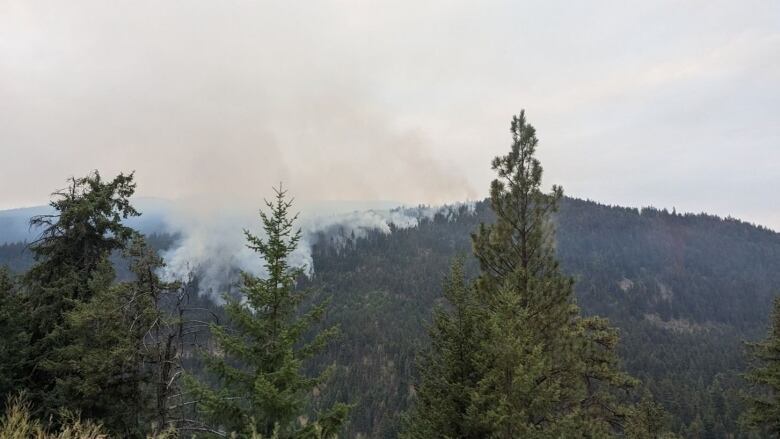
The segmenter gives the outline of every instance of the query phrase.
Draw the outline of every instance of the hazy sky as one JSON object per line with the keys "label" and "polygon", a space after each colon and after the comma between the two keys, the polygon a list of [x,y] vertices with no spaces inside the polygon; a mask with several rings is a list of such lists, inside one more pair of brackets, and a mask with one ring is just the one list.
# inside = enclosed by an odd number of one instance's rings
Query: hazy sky
{"label": "hazy sky", "polygon": [[561,183],[568,194],[613,204],[657,206],[730,215],[780,228],[780,1],[535,1],[285,1],[195,0],[71,1],[0,0],[0,208],[42,203],[67,177],[98,168],[104,175],[135,169],[140,195],[198,199],[217,207],[232,203],[256,203],[280,179],[301,199],[391,200],[432,203],[485,196],[491,176],[490,159],[508,150],[510,116],[524,107],[539,133],[546,184]]}

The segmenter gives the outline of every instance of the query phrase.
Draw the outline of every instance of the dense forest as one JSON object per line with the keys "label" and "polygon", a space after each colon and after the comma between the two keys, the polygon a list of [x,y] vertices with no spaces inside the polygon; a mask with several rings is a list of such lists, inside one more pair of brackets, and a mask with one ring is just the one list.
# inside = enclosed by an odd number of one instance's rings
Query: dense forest
{"label": "dense forest", "polygon": [[[122,222],[137,215],[130,202],[134,187],[131,174],[105,182],[98,173],[72,181],[71,190],[55,194],[55,215],[34,218],[45,232],[37,242],[0,245],[0,347],[0,392],[10,408],[2,424],[7,430],[14,420],[54,432],[69,428],[127,437],[237,434],[241,437],[691,437],[696,438],[761,437],[778,432],[773,389],[780,383],[776,352],[780,343],[780,321],[764,342],[747,344],[765,337],[774,298],[780,291],[780,233],[734,219],[648,208],[634,209],[563,197],[559,188],[541,192],[541,167],[534,157],[536,135],[522,114],[513,121],[513,151],[493,162],[499,176],[489,199],[467,206],[446,207],[412,227],[372,231],[359,236],[332,228],[312,247],[313,271],[308,274],[286,261],[299,242],[290,205],[281,187],[261,217],[265,236],[246,235],[248,243],[266,268],[267,278],[239,272],[219,303],[198,294],[198,271],[185,282],[166,283],[157,275],[164,262],[156,252],[176,246],[178,237],[159,233],[144,237]],[[453,345],[465,350],[459,358],[452,356]]]}
{"label": "dense forest", "polygon": [[[650,208],[640,210],[607,206],[584,200],[564,199],[556,216],[558,256],[565,272],[574,277],[578,303],[586,314],[607,316],[621,331],[620,354],[627,370],[642,381],[669,412],[674,430],[695,438],[694,430],[701,430],[699,437],[725,437],[727,432],[741,431],[737,421],[742,408],[739,396],[740,374],[747,367],[743,341],[764,335],[770,306],[780,284],[780,234],[747,223],[705,215],[686,215]],[[348,341],[332,352],[338,363],[352,365],[359,360],[366,368],[344,367],[345,383],[359,382],[358,389],[375,388],[362,394],[351,429],[358,421],[362,432],[392,438],[398,415],[410,399],[416,352],[425,341],[425,325],[430,319],[430,311],[441,299],[442,280],[453,257],[471,253],[470,233],[482,222],[491,222],[494,216],[487,202],[479,202],[472,211],[466,209],[444,211],[414,228],[394,230],[390,235],[377,232],[339,247],[322,243],[315,248],[315,274],[311,281],[335,296],[330,318],[341,323]],[[467,273],[476,273],[476,262],[467,260]],[[374,406],[396,408],[378,412]]]}
{"label": "dense forest", "polygon": [[[743,341],[763,337],[768,320],[768,309],[780,286],[780,234],[752,224],[701,214],[681,214],[652,208],[636,209],[602,205],[592,201],[564,198],[555,220],[557,235],[556,250],[565,272],[575,277],[578,302],[585,313],[607,316],[621,331],[620,353],[627,370],[643,381],[669,413],[676,431],[685,432],[692,427],[702,430],[700,437],[724,437],[723,431],[742,431],[736,422],[742,407],[739,391],[743,386],[740,376],[747,365]],[[393,437],[402,411],[408,405],[415,372],[415,355],[425,343],[425,331],[433,306],[441,301],[442,282],[454,257],[471,253],[470,233],[482,222],[492,222],[494,216],[486,200],[469,207],[445,208],[411,228],[393,228],[389,235],[376,230],[363,237],[325,236],[313,247],[315,273],[303,283],[333,297],[327,321],[340,324],[343,334],[338,345],[327,352],[327,362],[336,361],[338,378],[330,385],[340,387],[333,397],[355,402],[347,429],[351,432],[380,437]],[[26,243],[0,245],[0,263],[21,274],[34,264]],[[175,236],[160,234],[146,237],[152,246],[161,251],[175,245]],[[220,308],[207,297],[196,297],[194,284],[192,300],[216,309]],[[465,268],[471,277],[476,271],[476,262],[468,259]],[[127,278],[126,266],[117,262],[120,277]]]}

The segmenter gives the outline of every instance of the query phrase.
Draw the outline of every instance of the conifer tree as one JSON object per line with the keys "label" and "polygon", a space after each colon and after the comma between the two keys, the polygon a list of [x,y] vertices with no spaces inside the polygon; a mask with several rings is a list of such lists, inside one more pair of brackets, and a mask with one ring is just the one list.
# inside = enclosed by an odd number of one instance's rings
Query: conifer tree
{"label": "conifer tree", "polygon": [[303,268],[290,266],[290,257],[301,239],[301,231],[293,228],[296,217],[289,214],[293,202],[286,200],[286,192],[280,187],[273,202],[266,202],[269,213],[261,211],[260,215],[266,236],[261,238],[245,230],[248,247],[256,252],[263,262],[267,274],[264,278],[242,273],[241,299],[227,297],[225,309],[233,328],[215,325],[210,328],[217,347],[206,355],[207,368],[219,382],[219,388],[212,388],[189,377],[188,381],[199,411],[206,420],[207,430],[238,435],[238,437],[319,438],[335,437],[345,419],[348,407],[342,403],[319,412],[313,421],[305,421],[309,412],[312,391],[325,384],[326,372],[312,378],[303,374],[304,362],[322,349],[337,333],[336,326],[325,329],[309,339],[305,337],[313,324],[322,318],[326,304],[314,305],[305,313],[301,304],[310,292],[295,290],[296,280],[304,274]]}
{"label": "conifer tree", "polygon": [[748,344],[748,348],[754,361],[745,378],[752,388],[751,394],[746,396],[747,409],[743,417],[747,426],[777,438],[780,434],[780,298],[775,298],[767,337],[762,341]]}
{"label": "conifer tree", "polygon": [[76,303],[73,309],[67,312],[62,331],[69,340],[68,344],[56,349],[49,360],[43,363],[43,367],[60,377],[55,391],[68,403],[68,409],[76,411],[86,418],[98,421],[112,433],[124,437],[144,437],[154,422],[160,430],[168,427],[156,404],[165,403],[156,397],[161,390],[154,386],[154,377],[164,365],[155,360],[158,340],[153,337],[153,330],[167,315],[158,305],[162,294],[176,288],[175,284],[161,282],[156,273],[163,265],[160,257],[148,247],[142,237],[137,236],[124,254],[130,259],[134,280],[114,284],[114,270],[107,257],[100,263],[90,282],[92,298]]}
{"label": "conifer tree", "polygon": [[[616,351],[617,333],[603,318],[581,318],[573,297],[573,280],[562,273],[555,257],[554,234],[551,219],[564,192],[555,185],[549,194],[541,190],[542,167],[535,155],[538,139],[522,111],[510,124],[513,141],[509,154],[494,159],[492,166],[499,176],[491,183],[490,202],[497,219],[494,224],[483,224],[472,236],[473,250],[480,267],[480,273],[473,286],[462,290],[473,291],[467,303],[447,293],[456,311],[451,321],[462,323],[456,316],[477,316],[467,342],[458,331],[432,331],[432,347],[424,364],[420,394],[411,415],[409,433],[420,431],[435,437],[481,437],[511,438],[522,437],[602,437],[623,433],[629,408],[620,398],[622,391],[635,386],[635,380],[619,370]],[[469,345],[469,375],[448,374],[460,358],[453,357],[451,345],[460,343]],[[449,392],[452,388],[463,389],[464,395],[454,398]],[[451,322],[437,314],[434,325]],[[458,430],[446,429],[445,425],[458,426]]]}
{"label": "conifer tree", "polygon": [[96,286],[103,288],[113,280],[113,269],[104,262],[112,252],[123,249],[136,234],[133,229],[122,224],[123,219],[138,215],[129,200],[135,189],[132,175],[121,174],[107,182],[96,171],[84,178],[72,178],[68,188],[54,193],[55,199],[50,204],[55,210],[54,214],[35,217],[31,221],[31,227],[43,227],[41,237],[30,246],[37,262],[24,278],[26,306],[29,316],[27,324],[31,345],[20,354],[28,374],[24,387],[31,397],[34,409],[40,414],[52,414],[67,402],[65,395],[58,386],[69,379],[65,371],[73,369],[57,363],[55,352],[67,349],[71,341],[65,330],[67,314],[80,304],[89,301],[96,293]]}
{"label": "conifer tree", "polygon": [[55,349],[51,356],[40,365],[57,377],[57,387],[53,390],[68,409],[79,413],[85,418],[101,422],[112,433],[126,437],[142,437],[142,419],[147,407],[142,389],[143,385],[141,347],[142,328],[149,327],[141,318],[136,321],[135,304],[132,300],[132,288],[127,284],[113,284],[114,270],[107,258],[98,266],[90,282],[92,297],[87,301],[80,301],[66,315],[61,331],[69,342]]}
{"label": "conifer tree", "polygon": [[573,296],[573,280],[562,273],[555,257],[554,236],[551,215],[557,210],[564,191],[556,185],[549,194],[541,190],[542,168],[535,154],[539,139],[522,111],[511,123],[513,143],[508,155],[495,158],[492,165],[499,177],[491,183],[490,199],[497,221],[490,225],[483,224],[473,238],[474,253],[481,269],[476,288],[490,311],[482,349],[484,370],[470,415],[474,421],[492,429],[495,437],[538,437],[582,435],[592,437],[602,437],[621,428],[627,410],[615,398],[615,390],[633,387],[635,381],[617,368],[618,358],[616,353],[617,333],[601,318],[581,318]]}
{"label": "conifer tree", "polygon": [[476,388],[479,375],[476,355],[482,335],[481,319],[485,314],[475,298],[473,286],[467,283],[464,277],[464,260],[460,258],[453,263],[451,272],[444,284],[444,295],[448,305],[439,307],[435,310],[429,333],[431,346],[420,362],[421,384],[416,392],[416,400],[403,434],[407,438],[423,439],[437,437],[460,438],[484,438],[486,433],[464,416],[471,403],[471,397]]}
{"label": "conifer tree", "polygon": [[640,401],[631,408],[628,415],[624,431],[626,437],[633,439],[673,439],[678,437],[669,431],[668,425],[669,419],[668,413],[658,404],[654,401],[650,392],[646,388],[641,397]]}

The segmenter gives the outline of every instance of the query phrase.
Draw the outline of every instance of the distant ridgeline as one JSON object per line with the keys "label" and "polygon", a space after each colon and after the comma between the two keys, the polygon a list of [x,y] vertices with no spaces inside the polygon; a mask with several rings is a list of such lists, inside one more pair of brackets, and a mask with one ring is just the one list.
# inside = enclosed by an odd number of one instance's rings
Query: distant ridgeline
{"label": "distant ridgeline", "polygon": [[[30,207],[4,210],[0,210],[0,245],[25,241],[30,242],[37,238],[40,231],[30,227],[29,221],[32,216],[50,214],[54,212],[53,208],[46,206],[35,206]],[[166,228],[166,218],[170,213],[173,204],[166,200],[144,197],[133,198],[133,205],[143,216],[130,218],[125,221],[126,225],[145,234],[162,233]]]}
{"label": "distant ridgeline", "polygon": [[[640,210],[608,206],[576,199],[565,199],[556,220],[558,257],[565,271],[575,278],[578,301],[585,313],[607,316],[621,331],[621,354],[627,370],[640,379],[673,416],[676,431],[685,435],[701,434],[705,437],[725,437],[727,432],[740,432],[736,419],[742,407],[738,395],[745,363],[742,341],[763,336],[773,295],[780,293],[780,233],[736,220],[704,215],[683,215],[650,208]],[[327,315],[328,323],[339,323],[344,336],[321,360],[338,364],[329,398],[355,403],[345,436],[395,437],[401,413],[411,399],[415,370],[415,354],[425,341],[425,324],[430,318],[433,305],[440,302],[442,280],[456,254],[471,255],[469,234],[482,222],[490,222],[493,216],[486,202],[479,202],[474,209],[454,209],[436,215],[411,228],[392,228],[390,233],[375,231],[362,236],[322,236],[312,250],[314,273],[301,286],[313,286],[334,299]],[[23,244],[0,244],[0,265],[7,264],[14,272],[24,272],[33,262]],[[156,235],[151,243],[160,250],[176,245],[172,236]],[[467,270],[475,273],[475,261],[467,261]]]}

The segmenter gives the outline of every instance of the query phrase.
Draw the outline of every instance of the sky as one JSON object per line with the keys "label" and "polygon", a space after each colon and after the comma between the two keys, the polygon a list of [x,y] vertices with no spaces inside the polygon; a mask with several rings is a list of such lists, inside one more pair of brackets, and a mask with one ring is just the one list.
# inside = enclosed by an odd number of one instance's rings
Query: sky
{"label": "sky", "polygon": [[188,200],[216,211],[234,205],[257,205],[280,180],[301,200],[393,200],[410,204],[473,200],[486,196],[491,178],[490,160],[510,148],[510,117],[523,109],[538,132],[545,185],[561,184],[569,195],[610,204],[663,207],[733,216],[780,230],[780,57],[780,2],[774,1],[387,1],[329,0],[307,2],[226,0],[41,1],[37,0],[0,0],[0,209],[41,204],[69,178],[97,169],[105,176],[135,170],[139,195]]}

